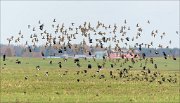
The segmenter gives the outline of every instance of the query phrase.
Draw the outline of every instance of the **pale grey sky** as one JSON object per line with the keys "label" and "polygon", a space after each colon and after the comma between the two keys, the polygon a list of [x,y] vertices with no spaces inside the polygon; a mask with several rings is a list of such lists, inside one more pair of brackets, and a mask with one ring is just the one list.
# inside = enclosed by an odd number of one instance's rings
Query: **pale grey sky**
{"label": "pale grey sky", "polygon": [[[149,43],[154,40],[154,44],[159,44],[159,43],[163,44],[168,45],[169,40],[172,40],[171,48],[175,47],[179,48],[179,35],[175,33],[179,30],[179,1],[1,1],[1,43],[6,44],[8,43],[6,39],[12,35],[17,36],[20,29],[24,33],[25,39],[28,39],[30,35],[26,26],[30,24],[33,25],[37,25],[40,19],[45,25],[49,25],[55,17],[59,23],[65,22],[68,26],[70,22],[74,22],[79,25],[86,21],[92,22],[92,24],[97,22],[99,20],[107,24],[113,24],[115,23],[120,25],[124,22],[124,18],[133,29],[138,22],[144,29],[143,36],[137,42],[141,42],[139,43],[145,42]],[[160,37],[156,39],[153,39],[150,34],[153,29],[158,29],[160,33],[166,32],[166,36],[164,40],[160,42]],[[151,24],[149,25],[147,24],[147,20],[150,20]],[[135,33],[132,30],[131,33]]]}

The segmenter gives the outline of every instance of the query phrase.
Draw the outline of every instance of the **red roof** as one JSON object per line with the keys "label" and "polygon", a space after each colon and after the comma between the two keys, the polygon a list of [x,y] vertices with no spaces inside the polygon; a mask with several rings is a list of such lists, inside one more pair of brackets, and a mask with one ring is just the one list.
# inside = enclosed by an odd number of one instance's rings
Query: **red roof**
{"label": "red roof", "polygon": [[[125,59],[126,58],[134,58],[135,54],[131,54],[133,53],[129,54],[131,53],[121,55],[117,53],[110,53],[109,57],[112,58],[122,58],[123,55]],[[137,57],[139,57],[138,55]]]}

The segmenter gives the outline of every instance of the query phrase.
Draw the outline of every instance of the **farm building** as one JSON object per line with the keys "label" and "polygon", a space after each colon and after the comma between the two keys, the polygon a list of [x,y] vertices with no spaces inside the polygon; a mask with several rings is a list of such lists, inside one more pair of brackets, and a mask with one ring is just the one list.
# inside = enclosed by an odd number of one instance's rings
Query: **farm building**
{"label": "farm building", "polygon": [[107,56],[107,52],[105,51],[96,51],[95,53],[95,57],[98,59],[103,59],[103,56]]}
{"label": "farm building", "polygon": [[111,59],[118,58],[138,58],[139,56],[139,51],[137,50],[132,50],[134,51],[130,50],[124,49],[119,52],[115,51],[111,51],[109,54],[109,58]]}

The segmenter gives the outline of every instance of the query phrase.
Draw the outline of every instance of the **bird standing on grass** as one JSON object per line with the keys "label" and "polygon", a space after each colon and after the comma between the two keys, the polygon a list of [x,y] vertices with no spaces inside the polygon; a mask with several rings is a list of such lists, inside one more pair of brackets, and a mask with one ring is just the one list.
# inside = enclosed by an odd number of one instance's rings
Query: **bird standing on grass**
{"label": "bird standing on grass", "polygon": [[4,53],[3,57],[3,61],[7,60],[6,59],[6,55]]}

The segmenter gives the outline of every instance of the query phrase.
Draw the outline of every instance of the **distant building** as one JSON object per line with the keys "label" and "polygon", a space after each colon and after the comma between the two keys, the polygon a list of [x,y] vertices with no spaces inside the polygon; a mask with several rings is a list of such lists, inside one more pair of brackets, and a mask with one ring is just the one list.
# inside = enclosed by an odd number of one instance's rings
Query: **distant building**
{"label": "distant building", "polygon": [[103,56],[107,56],[107,52],[105,51],[96,51],[95,54],[95,58],[99,59],[103,59]]}
{"label": "distant building", "polygon": [[120,58],[138,58],[139,56],[139,51],[137,50],[131,51],[133,50],[122,49],[124,50],[122,50],[119,52],[115,51],[111,51],[109,54],[109,58],[111,59]]}
{"label": "distant building", "polygon": [[85,55],[75,55],[74,58],[84,58],[88,56]]}

